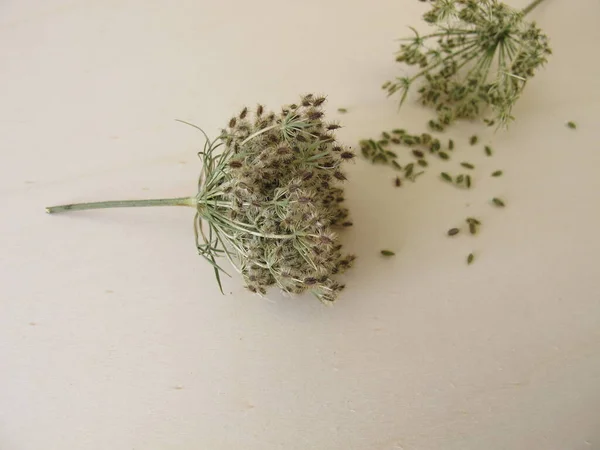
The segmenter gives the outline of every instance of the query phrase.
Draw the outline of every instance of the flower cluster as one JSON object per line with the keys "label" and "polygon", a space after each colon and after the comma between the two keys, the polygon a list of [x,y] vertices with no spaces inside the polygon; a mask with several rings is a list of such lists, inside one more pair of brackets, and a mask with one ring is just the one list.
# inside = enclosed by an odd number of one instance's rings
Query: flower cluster
{"label": "flower cluster", "polygon": [[276,285],[285,293],[298,294],[308,291],[325,303],[333,302],[344,286],[332,278],[352,265],[354,255],[344,255],[334,228],[353,225],[343,204],[344,194],[341,184],[346,178],[341,164],[354,158],[352,151],[336,142],[334,131],[339,125],[325,121],[322,109],[325,98],[308,94],[302,97],[299,103],[284,106],[279,113],[269,112],[260,104],[252,114],[246,107],[232,119],[217,140],[207,143],[201,155],[204,164],[197,197],[196,232],[199,252],[213,264],[218,278],[220,269],[215,258],[225,255],[242,275],[248,290],[264,295],[269,286]]}
{"label": "flower cluster", "polygon": [[525,16],[539,1],[522,11],[515,10],[496,0],[431,0],[432,7],[424,16],[424,20],[437,28],[433,33],[422,36],[414,29],[415,36],[404,40],[396,59],[399,62],[420,68],[419,72],[412,76],[400,77],[383,85],[390,95],[398,92],[402,92],[401,103],[405,100],[408,92],[415,81],[423,79],[423,83],[418,90],[422,104],[434,107],[437,112],[437,120],[430,123],[432,128],[439,131],[456,119],[477,117],[491,107],[495,117],[485,121],[491,125],[497,121],[503,125],[512,119],[511,111],[528,81],[539,67],[546,63],[547,57],[551,52],[547,38],[534,23],[525,21]]}

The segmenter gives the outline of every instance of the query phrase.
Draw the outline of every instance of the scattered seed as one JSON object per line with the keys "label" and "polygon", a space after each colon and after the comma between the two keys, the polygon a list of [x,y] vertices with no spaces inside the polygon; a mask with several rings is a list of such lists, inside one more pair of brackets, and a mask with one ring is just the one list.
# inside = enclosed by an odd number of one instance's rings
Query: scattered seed
{"label": "scattered seed", "polygon": [[395,253],[389,250],[381,250],[381,254],[384,256],[390,257],[388,256],[394,256],[395,254]]}
{"label": "scattered seed", "polygon": [[494,204],[495,205],[499,207],[505,207],[505,202],[498,198],[493,198],[492,201]]}
{"label": "scattered seed", "polygon": [[471,253],[467,256],[467,264],[469,265],[473,263],[474,259],[474,255],[475,254]]}
{"label": "scattered seed", "polygon": [[458,234],[460,230],[457,228],[452,228],[448,230],[447,234],[450,236],[454,236]]}
{"label": "scattered seed", "polygon": [[453,150],[454,148],[454,142],[451,138],[448,143],[448,146],[449,150]]}
{"label": "scattered seed", "polygon": [[441,159],[446,160],[448,160],[449,159],[449,155],[447,153],[443,152],[439,152],[438,155]]}
{"label": "scattered seed", "polygon": [[345,108],[338,108],[337,110],[338,112],[343,114],[348,112],[349,111]]}
{"label": "scattered seed", "polygon": [[422,167],[427,167],[428,165],[427,161],[423,159],[419,159],[417,162],[418,165]]}
{"label": "scattered seed", "polygon": [[452,177],[448,174],[444,172],[443,171],[440,175],[442,179],[443,179],[448,182],[452,182]]}
{"label": "scattered seed", "polygon": [[571,129],[576,129],[577,127],[576,123],[572,121],[568,121],[570,122],[567,122],[567,127]]}
{"label": "scattered seed", "polygon": [[486,146],[485,145],[484,150],[487,156],[492,156],[492,150],[490,146]]}
{"label": "scattered seed", "polygon": [[477,135],[473,135],[472,137],[471,135],[470,141],[469,141],[471,145],[473,145],[477,144],[478,140],[478,136]]}
{"label": "scattered seed", "polygon": [[419,158],[423,158],[424,157],[424,153],[422,151],[414,149],[413,151],[412,149],[412,153],[415,157]]}
{"label": "scattered seed", "polygon": [[461,166],[471,170],[475,168],[475,166],[474,165],[467,162],[463,162],[462,161]]}
{"label": "scattered seed", "polygon": [[502,176],[503,172],[500,170],[496,170],[498,171],[494,171],[491,175],[493,177],[498,177]]}

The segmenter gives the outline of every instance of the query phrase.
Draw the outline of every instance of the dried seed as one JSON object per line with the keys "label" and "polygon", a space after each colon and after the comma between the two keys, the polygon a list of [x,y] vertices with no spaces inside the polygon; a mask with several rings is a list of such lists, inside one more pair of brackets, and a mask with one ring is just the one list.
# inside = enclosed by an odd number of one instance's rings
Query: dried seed
{"label": "dried seed", "polygon": [[466,175],[465,182],[467,188],[471,188],[472,183],[471,178],[471,176],[470,175]]}
{"label": "dried seed", "polygon": [[400,144],[401,142],[401,140],[397,138],[392,138],[390,141],[395,144]]}
{"label": "dried seed", "polygon": [[394,256],[395,254],[395,253],[389,250],[381,250],[381,254],[384,256]]}
{"label": "dried seed", "polygon": [[567,123],[567,127],[571,129],[576,129],[577,127],[576,123],[572,121],[570,121]]}
{"label": "dried seed", "polygon": [[464,180],[464,176],[465,175],[461,174],[456,177],[456,183],[459,184],[463,182]]}
{"label": "dried seed", "polygon": [[402,167],[394,160],[392,160],[391,163],[394,168],[398,170],[402,170]]}
{"label": "dried seed", "polygon": [[487,156],[492,156],[492,150],[490,146],[486,146],[485,145],[484,150]]}
{"label": "dried seed", "polygon": [[433,140],[430,146],[430,151],[433,152],[439,151],[441,147],[441,144],[439,140],[438,139],[434,139],[436,140]]}
{"label": "dried seed", "polygon": [[392,133],[399,135],[402,135],[406,134],[406,130],[402,129],[396,129],[392,130]]}
{"label": "dried seed", "polygon": [[392,158],[397,158],[397,154],[395,152],[388,150],[387,151],[386,149],[385,154],[388,156]]}
{"label": "dried seed", "polygon": [[461,165],[462,166],[468,169],[474,169],[475,167],[474,165],[467,162],[462,162]]}
{"label": "dried seed", "polygon": [[473,137],[472,135],[469,141],[471,145],[473,145],[477,144],[478,140],[478,136],[477,135],[473,135]]}
{"label": "dried seed", "polygon": [[400,187],[402,184],[400,177],[397,176],[395,179],[395,185],[396,187]]}
{"label": "dried seed", "polygon": [[343,114],[348,112],[349,111],[345,108],[338,108],[337,110],[338,112]]}
{"label": "dried seed", "polygon": [[448,146],[449,150],[453,150],[454,148],[454,142],[451,138],[448,143]]}
{"label": "dried seed", "polygon": [[495,205],[499,207],[505,207],[505,202],[498,198],[493,198],[492,201],[494,204]]}
{"label": "dried seed", "polygon": [[406,166],[405,166],[404,170],[405,172],[405,176],[408,177],[413,173],[414,165],[415,164],[411,163]]}
{"label": "dried seed", "polygon": [[418,165],[422,167],[427,167],[428,165],[427,161],[424,159],[419,159],[417,162]]}
{"label": "dried seed", "polygon": [[446,160],[448,160],[449,159],[449,155],[447,153],[443,152],[439,152],[438,155],[441,159]]}
{"label": "dried seed", "polygon": [[466,220],[467,223],[473,223],[477,225],[481,225],[481,222],[477,219],[472,217],[468,217]]}
{"label": "dried seed", "polygon": [[422,151],[415,149],[413,151],[412,149],[412,153],[415,157],[419,158],[423,158],[424,157],[424,153]]}
{"label": "dried seed", "polygon": [[498,171],[494,171],[491,175],[493,177],[497,177],[502,176],[503,172],[500,170],[496,170]]}
{"label": "dried seed", "polygon": [[460,230],[457,228],[452,228],[448,230],[447,234],[450,236],[454,236],[458,234]]}
{"label": "dried seed", "polygon": [[469,265],[473,263],[474,259],[474,255],[475,254],[471,253],[467,256],[467,264]]}
{"label": "dried seed", "polygon": [[440,175],[443,180],[450,182],[452,182],[452,177],[448,174],[444,172],[443,171]]}
{"label": "dried seed", "polygon": [[430,143],[432,139],[432,137],[431,135],[427,133],[423,133],[421,136],[421,143],[424,145],[426,145]]}
{"label": "dried seed", "polygon": [[389,141],[384,139],[380,140],[376,143],[380,146],[385,146],[389,144]]}
{"label": "dried seed", "polygon": [[391,135],[387,132],[382,132],[382,135],[385,140],[387,140],[391,139]]}

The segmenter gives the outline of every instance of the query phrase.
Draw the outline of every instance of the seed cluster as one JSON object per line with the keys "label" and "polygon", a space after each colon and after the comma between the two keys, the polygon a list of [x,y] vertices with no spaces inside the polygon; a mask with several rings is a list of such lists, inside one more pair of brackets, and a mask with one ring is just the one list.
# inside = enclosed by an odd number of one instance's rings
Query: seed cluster
{"label": "seed cluster", "polygon": [[496,0],[431,0],[431,8],[422,18],[437,29],[432,33],[422,36],[414,29],[415,37],[404,39],[395,61],[420,69],[415,75],[400,77],[383,85],[388,94],[401,93],[401,104],[405,100],[410,89],[417,80],[422,80],[422,85],[418,89],[421,103],[437,110],[437,120],[431,122],[431,128],[438,131],[460,118],[472,119],[486,113],[489,106],[493,112],[493,119],[486,119],[487,125],[492,125],[497,121],[503,125],[512,119],[511,110],[521,94],[528,80],[533,77],[537,69],[544,65],[551,52],[546,35],[534,23],[525,21],[526,11],[518,11]]}
{"label": "seed cluster", "polygon": [[[199,252],[213,264],[217,275],[221,269],[216,263],[215,256],[226,256],[242,275],[247,288],[252,292],[265,294],[269,286],[276,285],[285,293],[298,294],[309,291],[326,304],[334,301],[344,286],[332,278],[351,266],[354,255],[345,255],[334,228],[353,225],[348,218],[348,210],[343,206],[344,194],[341,184],[347,178],[341,166],[355,157],[351,150],[336,143],[334,131],[339,125],[325,121],[322,107],[326,98],[309,94],[302,97],[300,103],[284,106],[280,113],[269,112],[260,104],[252,114],[247,107],[231,119],[218,140],[210,143],[201,155],[205,163],[198,196],[197,233],[205,242],[198,242]],[[218,155],[213,151],[221,144],[225,149]],[[208,226],[208,233],[202,231],[203,218]]]}

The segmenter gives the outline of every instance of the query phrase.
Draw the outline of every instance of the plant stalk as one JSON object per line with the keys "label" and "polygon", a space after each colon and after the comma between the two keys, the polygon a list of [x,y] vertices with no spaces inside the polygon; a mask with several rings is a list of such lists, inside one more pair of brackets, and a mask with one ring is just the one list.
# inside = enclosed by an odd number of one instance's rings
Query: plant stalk
{"label": "plant stalk", "polygon": [[183,206],[196,207],[198,202],[196,197],[181,197],[177,198],[150,199],[134,200],[123,200],[107,201],[60,205],[56,206],[47,207],[46,212],[50,214],[71,211],[112,208],[133,207],[173,206]]}
{"label": "plant stalk", "polygon": [[522,10],[524,16],[525,15],[526,15],[534,9],[545,0],[535,0]]}

